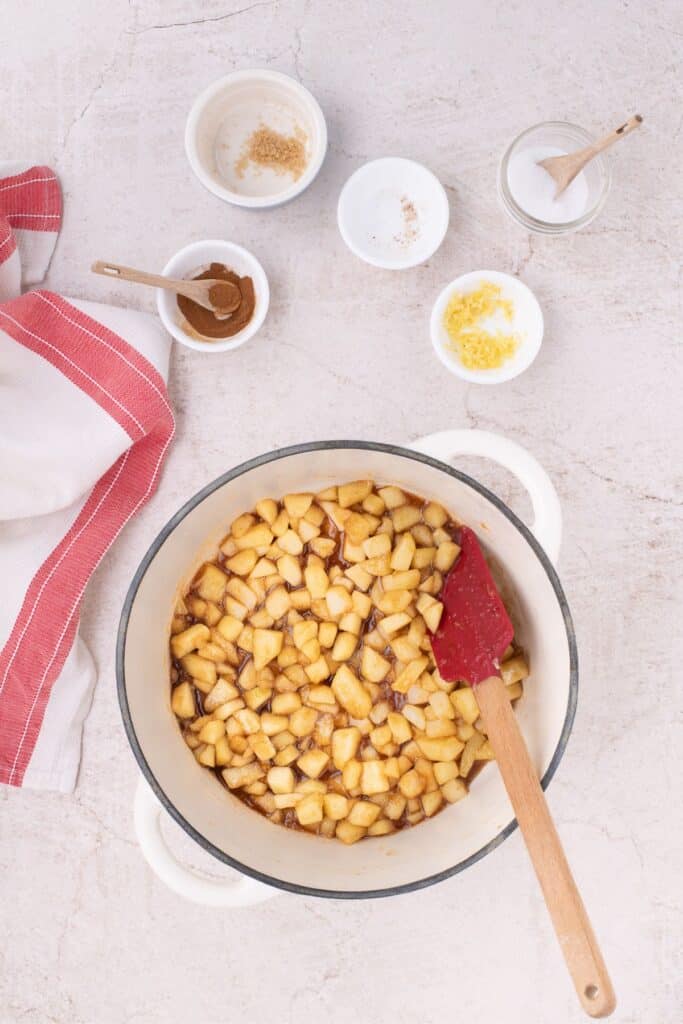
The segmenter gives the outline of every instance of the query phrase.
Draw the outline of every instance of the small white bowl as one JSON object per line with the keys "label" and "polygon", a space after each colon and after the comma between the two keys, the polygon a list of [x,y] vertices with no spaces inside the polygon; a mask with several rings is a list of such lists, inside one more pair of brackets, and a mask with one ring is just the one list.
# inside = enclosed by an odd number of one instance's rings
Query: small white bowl
{"label": "small white bowl", "polygon": [[251,253],[239,245],[224,240],[207,240],[193,243],[180,250],[171,258],[162,271],[163,276],[189,279],[206,269],[213,262],[220,262],[241,276],[249,276],[253,280],[255,296],[255,308],[251,319],[242,330],[230,338],[203,341],[186,333],[182,326],[184,319],[178,306],[176,293],[157,288],[157,306],[160,318],[168,331],[178,342],[197,351],[210,352],[220,352],[238,348],[257,333],[265,320],[269,303],[269,289],[267,277],[260,263]]}
{"label": "small white bowl", "polygon": [[[261,208],[277,206],[295,197],[308,187],[317,175],[326,154],[327,132],[325,120],[317,101],[301,84],[288,76],[275,71],[254,69],[235,72],[214,82],[195,101],[188,116],[185,133],[185,150],[193,171],[205,187],[223,200],[242,207]],[[248,137],[263,124],[287,137],[302,132],[306,139],[307,167],[298,179],[249,163],[239,172],[237,168]]]}
{"label": "small white bowl", "polygon": [[[536,358],[542,343],[544,327],[542,311],[532,291],[517,278],[500,272],[483,270],[471,272],[455,279],[442,290],[434,305],[431,316],[430,329],[432,344],[439,359],[449,371],[467,381],[483,384],[495,384],[510,380],[525,371]],[[520,335],[520,343],[514,355],[500,367],[486,370],[474,370],[464,367],[456,353],[448,347],[451,340],[443,322],[444,315],[448,302],[454,292],[467,293],[475,290],[484,282],[490,282],[502,288],[502,297],[513,300],[514,315],[511,323],[505,323],[505,329]]]}
{"label": "small white bowl", "polygon": [[386,157],[367,163],[354,172],[345,184],[339,197],[337,214],[339,230],[346,244],[353,253],[371,265],[387,269],[406,269],[424,262],[439,248],[447,231],[449,220],[449,204],[444,188],[434,174],[421,164],[404,158]]}

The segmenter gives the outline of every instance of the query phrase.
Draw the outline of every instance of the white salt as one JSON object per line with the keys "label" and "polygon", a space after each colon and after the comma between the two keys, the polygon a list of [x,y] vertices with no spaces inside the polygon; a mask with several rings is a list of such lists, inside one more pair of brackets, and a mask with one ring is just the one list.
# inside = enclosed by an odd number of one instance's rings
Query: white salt
{"label": "white salt", "polygon": [[566,155],[566,151],[554,146],[532,146],[513,155],[509,162],[507,174],[509,190],[516,203],[528,214],[536,219],[555,224],[565,223],[575,220],[585,212],[588,205],[589,187],[583,170],[559,197],[555,199],[556,182],[544,168],[538,166],[538,162],[549,157]]}

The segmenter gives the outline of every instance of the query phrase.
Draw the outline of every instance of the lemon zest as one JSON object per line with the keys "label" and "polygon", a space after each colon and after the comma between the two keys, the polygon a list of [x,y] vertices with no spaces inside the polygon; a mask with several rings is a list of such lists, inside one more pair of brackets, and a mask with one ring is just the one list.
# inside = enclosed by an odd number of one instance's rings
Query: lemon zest
{"label": "lemon zest", "polygon": [[454,293],[450,298],[443,317],[443,323],[451,341],[445,346],[457,355],[466,369],[481,370],[498,368],[516,352],[520,342],[519,334],[507,333],[503,330],[487,330],[480,326],[481,321],[499,314],[508,322],[512,322],[514,315],[514,304],[512,300],[502,297],[502,288],[485,280],[476,290],[466,293]]}

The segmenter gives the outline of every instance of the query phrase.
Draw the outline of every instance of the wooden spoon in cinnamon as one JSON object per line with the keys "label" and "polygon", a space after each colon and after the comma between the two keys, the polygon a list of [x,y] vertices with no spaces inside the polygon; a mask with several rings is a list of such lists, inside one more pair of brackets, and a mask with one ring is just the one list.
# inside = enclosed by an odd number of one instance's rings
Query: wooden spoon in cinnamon
{"label": "wooden spoon in cinnamon", "polygon": [[165,289],[185,296],[204,308],[212,312],[219,318],[228,317],[237,309],[241,301],[240,289],[231,282],[215,279],[188,280],[171,278],[108,262],[96,261],[90,269],[95,273]]}

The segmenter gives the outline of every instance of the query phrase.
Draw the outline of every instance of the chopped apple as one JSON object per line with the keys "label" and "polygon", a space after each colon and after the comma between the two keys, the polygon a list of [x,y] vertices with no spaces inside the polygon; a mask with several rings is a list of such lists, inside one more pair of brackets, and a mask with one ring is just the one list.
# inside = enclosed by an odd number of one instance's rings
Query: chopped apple
{"label": "chopped apple", "polygon": [[254,663],[257,671],[263,668],[280,653],[283,643],[283,636],[282,632],[276,630],[262,629],[255,629],[253,636],[253,647]]}
{"label": "chopped apple", "polygon": [[393,571],[406,571],[410,570],[413,557],[416,547],[415,541],[410,533],[403,533],[398,537],[391,556],[390,566]]}
{"label": "chopped apple", "polygon": [[254,568],[258,560],[258,555],[254,549],[246,549],[240,551],[231,558],[226,561],[226,567],[232,572],[242,576],[248,575]]}
{"label": "chopped apple", "polygon": [[333,763],[336,769],[341,771],[355,756],[359,746],[361,738],[360,730],[354,726],[335,729],[332,735],[332,755]]}
{"label": "chopped apple", "polygon": [[480,714],[479,709],[473,689],[469,687],[464,687],[455,690],[450,694],[450,698],[457,715],[464,720],[464,722],[471,725],[478,719]]}
{"label": "chopped apple", "polygon": [[284,505],[291,519],[300,519],[308,512],[313,500],[313,495],[309,493],[295,493],[286,495],[283,500]]}
{"label": "chopped apple", "polygon": [[391,553],[391,538],[386,534],[374,534],[363,541],[362,545],[364,554],[366,559],[382,556]]}
{"label": "chopped apple", "polygon": [[365,828],[371,825],[378,817],[380,813],[380,807],[369,801],[360,800],[354,803],[346,820],[352,825],[360,826]]}
{"label": "chopped apple", "polygon": [[207,713],[215,711],[218,707],[235,698],[239,697],[239,690],[234,684],[223,678],[219,678],[216,684],[210,692],[205,697],[203,701],[204,708]]}
{"label": "chopped apple", "polygon": [[311,778],[317,779],[326,767],[329,761],[329,755],[323,751],[318,749],[310,749],[297,760],[297,765],[302,772]]}
{"label": "chopped apple", "polygon": [[344,532],[353,545],[362,545],[369,535],[371,531],[370,525],[365,517],[359,513],[352,512],[347,518],[344,524]]}
{"label": "chopped apple", "polygon": [[352,610],[353,606],[352,599],[347,589],[340,585],[334,585],[328,589],[325,595],[325,599],[330,618],[337,619],[347,612]]}
{"label": "chopped apple", "polygon": [[422,674],[428,666],[430,660],[425,656],[421,656],[406,665],[406,666],[393,682],[392,687],[397,693],[406,693]]}
{"label": "chopped apple", "polygon": [[196,650],[210,639],[210,630],[204,623],[196,623],[187,629],[173,636],[171,640],[171,650],[174,657],[179,659]]}
{"label": "chopped apple", "polygon": [[507,686],[511,686],[516,683],[527,678],[529,674],[529,669],[526,661],[522,656],[518,655],[502,662],[501,667],[501,674],[503,681]]}
{"label": "chopped apple", "polygon": [[434,767],[434,776],[439,785],[445,785],[446,782],[450,782],[452,778],[458,778],[459,773],[458,766],[455,761],[437,761]]}
{"label": "chopped apple", "polygon": [[304,826],[320,823],[323,818],[323,795],[317,792],[306,794],[303,799],[296,803],[295,812],[300,825]]}
{"label": "chopped apple", "polygon": [[194,585],[199,596],[205,600],[218,604],[222,601],[228,579],[225,573],[215,565],[207,562],[202,567],[195,579]]}
{"label": "chopped apple", "polygon": [[[355,564],[346,569],[346,575],[361,592],[367,591],[371,584],[373,579],[372,575],[365,570],[361,564]],[[362,561],[366,559],[364,557]]]}
{"label": "chopped apple", "polygon": [[219,621],[216,626],[216,630],[229,642],[235,642],[244,628],[243,623],[241,620],[230,615],[225,615]]}
{"label": "chopped apple", "polygon": [[441,572],[445,573],[452,567],[460,551],[460,547],[452,541],[446,541],[438,546],[434,562],[435,568]]}
{"label": "chopped apple", "polygon": [[339,506],[343,509],[349,508],[355,504],[362,503],[365,498],[371,493],[373,486],[373,482],[369,480],[359,480],[350,483],[339,485],[337,489],[337,499]]}
{"label": "chopped apple", "polygon": [[334,661],[341,662],[347,661],[354,653],[358,643],[358,637],[352,633],[348,632],[339,632],[335,640],[332,650],[332,657]]}
{"label": "chopped apple", "polygon": [[312,599],[324,598],[329,589],[329,578],[321,561],[312,562],[309,558],[309,562],[304,572],[305,582]]}
{"label": "chopped apple", "polygon": [[217,671],[215,663],[196,654],[189,653],[180,659],[181,664],[186,673],[192,677],[198,687],[205,693],[210,692],[217,680]]}
{"label": "chopped apple", "polygon": [[339,821],[345,818],[349,812],[350,807],[349,800],[344,795],[330,792],[323,796],[324,815],[334,821]]}
{"label": "chopped apple", "polygon": [[250,583],[262,579],[267,580],[276,573],[276,564],[270,558],[261,557],[249,574]]}
{"label": "chopped apple", "polygon": [[314,731],[318,713],[314,708],[302,707],[292,713],[289,718],[289,729],[295,736],[299,738],[310,735]]}
{"label": "chopped apple", "polygon": [[246,786],[264,777],[266,773],[258,762],[253,762],[246,765],[238,767],[231,767],[223,770],[222,775],[226,783],[230,789],[234,789]]}
{"label": "chopped apple", "polygon": [[[362,768],[360,786],[362,793],[367,796],[385,792],[389,790],[390,786],[385,771],[383,762],[378,760],[363,761]],[[365,824],[362,822],[353,822],[357,824]]]}
{"label": "chopped apple", "polygon": [[[398,534],[410,529],[411,527],[420,522],[421,516],[421,511],[419,506],[406,504],[396,508],[391,511],[391,517],[395,532]],[[402,568],[407,568],[410,566],[402,566]]]}
{"label": "chopped apple", "polygon": [[425,782],[418,772],[413,769],[402,775],[399,781],[399,788],[404,797],[411,798],[419,796],[423,791],[425,787]]}
{"label": "chopped apple", "polygon": [[303,550],[303,543],[298,534],[289,528],[278,540],[278,545],[284,552],[293,556],[300,555]]}
{"label": "chopped apple", "polygon": [[378,494],[384,503],[386,508],[390,510],[405,504],[407,500],[406,496],[402,490],[394,486],[386,486],[378,489]]}
{"label": "chopped apple", "polygon": [[377,607],[386,615],[390,615],[406,611],[412,603],[413,595],[408,590],[395,590],[384,594],[377,603]]}
{"label": "chopped apple", "polygon": [[336,623],[329,621],[324,621],[320,623],[318,630],[318,640],[320,647],[328,649],[333,647],[336,636],[338,631],[338,627]]}
{"label": "chopped apple", "polygon": [[441,791],[437,789],[434,791],[424,793],[421,798],[421,804],[426,817],[430,817],[436,813],[439,810],[443,803],[444,798]]}
{"label": "chopped apple", "polygon": [[466,785],[461,779],[454,778],[445,782],[441,787],[441,791],[448,803],[456,803],[467,795],[468,790]]}
{"label": "chopped apple", "polygon": [[398,712],[390,712],[387,718],[387,722],[392,734],[394,741],[401,744],[412,740],[412,731],[410,723],[402,713]]}
{"label": "chopped apple", "polygon": [[[321,655],[313,662],[309,665],[305,666],[305,673],[311,683],[320,683],[330,675],[330,670],[325,657]],[[313,642],[317,644],[317,641],[311,641]]]}
{"label": "chopped apple", "polygon": [[425,757],[432,761],[453,761],[460,753],[463,749],[464,745],[456,736],[449,737],[430,739],[426,737],[417,740],[418,745]]}
{"label": "chopped apple", "polygon": [[188,719],[193,717],[196,713],[196,709],[193,691],[191,686],[188,682],[184,682],[173,688],[171,704],[174,713],[178,718]]}
{"label": "chopped apple", "polygon": [[332,687],[339,702],[353,717],[359,719],[366,718],[372,708],[372,701],[370,695],[358,678],[347,665],[343,664],[338,669],[333,679]]}
{"label": "chopped apple", "polygon": [[388,674],[391,668],[391,663],[385,658],[372,648],[364,644],[361,657],[361,672],[364,678],[371,682],[381,682]]}
{"label": "chopped apple", "polygon": [[268,736],[260,731],[248,736],[248,744],[260,761],[267,761],[273,758],[276,753],[276,749]]}
{"label": "chopped apple", "polygon": [[364,837],[366,833],[366,828],[351,824],[348,819],[339,822],[336,827],[335,836],[345,844],[350,845],[358,841]]}
{"label": "chopped apple", "polygon": [[263,522],[252,526],[243,534],[239,538],[235,537],[235,542],[237,550],[244,550],[250,548],[256,549],[257,554],[262,555],[272,542],[274,536],[269,525]]}
{"label": "chopped apple", "polygon": [[256,503],[255,509],[257,513],[264,521],[270,525],[274,522],[278,514],[278,504],[272,499],[264,499]]}

